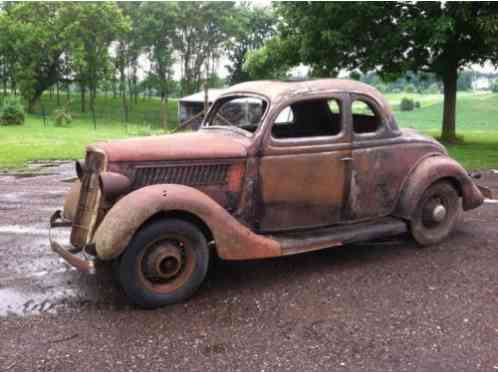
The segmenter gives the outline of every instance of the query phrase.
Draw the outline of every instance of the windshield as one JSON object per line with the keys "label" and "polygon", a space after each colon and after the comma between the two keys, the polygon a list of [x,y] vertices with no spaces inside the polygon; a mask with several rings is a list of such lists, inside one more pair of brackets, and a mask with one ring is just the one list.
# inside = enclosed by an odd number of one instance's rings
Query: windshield
{"label": "windshield", "polygon": [[220,99],[216,102],[213,111],[211,111],[203,127],[234,127],[253,134],[257,129],[265,112],[267,105],[267,103],[261,98],[250,96],[238,96]]}

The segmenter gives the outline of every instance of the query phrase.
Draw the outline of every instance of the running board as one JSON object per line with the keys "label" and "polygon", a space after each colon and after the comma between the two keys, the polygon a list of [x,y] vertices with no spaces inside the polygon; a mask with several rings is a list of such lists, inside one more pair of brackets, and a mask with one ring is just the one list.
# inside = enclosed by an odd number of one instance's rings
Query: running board
{"label": "running board", "polygon": [[268,235],[267,237],[278,242],[282,250],[282,255],[289,255],[331,247],[344,245],[344,244],[374,239],[401,234],[407,232],[408,228],[406,222],[399,219],[388,217],[373,221],[328,227],[294,232],[290,232]]}

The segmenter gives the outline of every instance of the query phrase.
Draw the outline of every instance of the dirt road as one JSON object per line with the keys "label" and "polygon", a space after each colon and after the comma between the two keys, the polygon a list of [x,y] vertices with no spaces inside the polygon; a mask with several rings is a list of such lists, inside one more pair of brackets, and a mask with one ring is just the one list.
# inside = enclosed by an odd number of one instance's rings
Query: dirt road
{"label": "dirt road", "polygon": [[[285,258],[237,263],[216,262],[203,287],[189,302],[153,311],[144,311],[127,305],[124,295],[114,287],[110,275],[86,276],[70,269],[50,252],[47,241],[47,220],[53,210],[60,207],[69,184],[60,180],[74,175],[71,164],[62,164],[44,169],[48,175],[33,177],[0,176],[0,370],[493,370],[498,370],[498,204],[489,203],[469,213],[452,238],[442,245],[420,250],[412,241],[404,237],[385,242],[350,246]],[[498,195],[498,174],[486,173],[481,183],[490,185]]]}

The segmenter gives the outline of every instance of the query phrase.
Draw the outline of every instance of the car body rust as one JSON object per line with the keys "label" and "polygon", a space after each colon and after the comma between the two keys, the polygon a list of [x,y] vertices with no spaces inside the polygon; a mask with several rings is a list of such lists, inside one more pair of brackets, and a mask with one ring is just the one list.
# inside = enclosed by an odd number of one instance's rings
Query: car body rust
{"label": "car body rust", "polygon": [[[468,173],[449,156],[441,144],[412,130],[399,129],[391,108],[381,93],[371,86],[355,81],[335,79],[302,82],[263,81],[243,83],[232,87],[212,105],[199,131],[161,136],[98,143],[87,147],[87,156],[79,180],[67,195],[63,217],[72,221],[72,244],[77,250],[92,245],[98,259],[107,260],[119,257],[142,226],[155,219],[174,217],[188,220],[199,227],[208,239],[213,242],[219,257],[231,260],[253,259],[287,255],[341,245],[348,242],[399,233],[408,227],[424,191],[435,183],[445,179],[457,190],[465,211],[483,203],[483,196]],[[232,125],[225,117],[214,125],[225,102],[242,99],[261,100],[261,114],[257,126]],[[293,114],[292,120],[279,122],[281,114],[288,108]],[[355,111],[358,103],[365,105],[367,111]],[[337,107],[335,113],[331,107],[332,100]]]}

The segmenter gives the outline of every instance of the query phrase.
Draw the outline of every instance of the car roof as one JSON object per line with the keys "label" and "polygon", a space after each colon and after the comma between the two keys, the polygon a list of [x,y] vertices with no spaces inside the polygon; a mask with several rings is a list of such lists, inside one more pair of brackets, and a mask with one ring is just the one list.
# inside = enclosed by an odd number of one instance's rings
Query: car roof
{"label": "car roof", "polygon": [[392,114],[390,106],[380,91],[369,85],[358,81],[345,79],[316,79],[318,80],[293,81],[263,80],[246,82],[235,85],[229,88],[222,96],[239,93],[254,94],[265,96],[273,102],[284,100],[300,94],[310,94],[323,92],[332,93],[355,93],[365,95],[374,99],[387,113]]}

